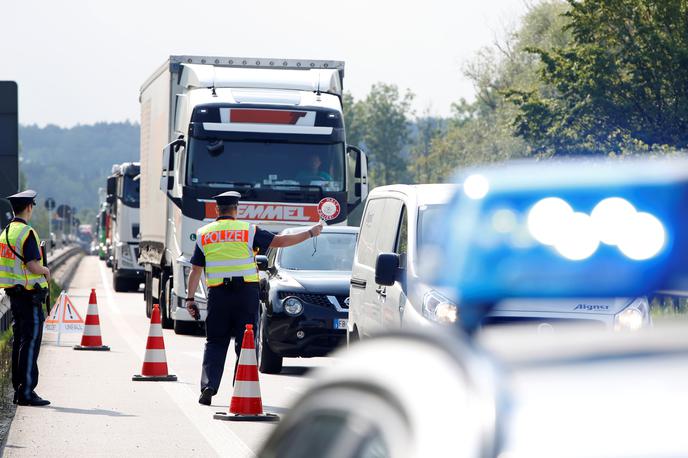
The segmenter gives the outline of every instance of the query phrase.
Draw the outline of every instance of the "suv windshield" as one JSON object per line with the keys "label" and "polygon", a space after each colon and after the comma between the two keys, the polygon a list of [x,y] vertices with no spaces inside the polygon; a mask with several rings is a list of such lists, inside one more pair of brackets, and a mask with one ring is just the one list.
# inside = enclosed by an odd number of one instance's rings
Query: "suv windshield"
{"label": "suv windshield", "polygon": [[229,185],[247,186],[254,188],[286,188],[318,186],[324,191],[342,191],[344,187],[344,143],[324,144],[215,140],[202,140],[191,137],[189,145],[189,162],[187,179],[189,184],[222,187]]}
{"label": "suv windshield", "polygon": [[[279,264],[282,268],[294,270],[350,271],[352,270],[356,239],[356,233],[333,233],[325,232],[315,239],[312,239],[313,243],[304,243],[281,249],[279,257]],[[314,254],[314,243],[317,243],[317,249]]]}

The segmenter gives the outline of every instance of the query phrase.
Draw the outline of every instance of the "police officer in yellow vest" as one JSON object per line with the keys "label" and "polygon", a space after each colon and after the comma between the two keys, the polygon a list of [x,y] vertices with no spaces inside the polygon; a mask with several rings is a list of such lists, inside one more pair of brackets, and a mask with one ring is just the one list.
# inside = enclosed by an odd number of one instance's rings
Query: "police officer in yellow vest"
{"label": "police officer in yellow vest", "polygon": [[230,191],[216,196],[219,218],[198,230],[195,251],[191,259],[192,268],[188,281],[187,311],[196,319],[201,317],[193,299],[201,276],[205,270],[206,282],[209,288],[206,323],[206,342],[202,367],[200,404],[210,405],[212,396],[218,392],[231,337],[235,338],[235,351],[238,361],[245,324],[256,324],[259,302],[259,279],[255,253],[264,253],[270,247],[283,247],[295,245],[320,234],[323,227],[319,224],[296,234],[275,235],[252,224],[236,219],[238,202],[241,196],[238,192]]}
{"label": "police officer in yellow vest", "polygon": [[37,363],[41,343],[44,318],[42,306],[46,297],[50,275],[49,269],[42,265],[42,256],[39,248],[40,242],[38,235],[28,224],[35,206],[36,191],[28,190],[8,197],[15,217],[0,234],[0,288],[4,288],[10,299],[13,320],[12,381],[15,392],[14,401],[20,405],[43,406],[51,403],[37,395],[34,390],[37,385],[39,373]]}

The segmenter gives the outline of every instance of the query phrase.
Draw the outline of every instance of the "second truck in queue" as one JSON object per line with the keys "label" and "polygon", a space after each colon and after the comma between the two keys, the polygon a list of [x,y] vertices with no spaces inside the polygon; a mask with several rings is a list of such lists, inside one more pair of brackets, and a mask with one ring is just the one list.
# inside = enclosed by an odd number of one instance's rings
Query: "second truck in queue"
{"label": "second truck in queue", "polygon": [[[163,326],[180,333],[193,332],[197,325],[184,307],[191,256],[197,243],[196,230],[216,218],[216,208],[212,196],[234,189],[242,194],[238,217],[275,232],[294,226],[312,224],[322,218],[331,224],[346,224],[352,211],[360,207],[367,194],[367,160],[364,153],[346,143],[342,105],[344,62],[327,61],[188,56],[171,56],[143,85],[140,92],[141,114],[141,249],[139,261],[145,270],[145,289],[146,311],[149,315],[155,302],[160,304]],[[206,286],[202,282],[195,299],[205,320]]]}
{"label": "second truck in queue", "polygon": [[139,173],[140,169],[138,163],[124,163],[112,166],[112,175],[107,179],[107,202],[109,206],[109,218],[105,218],[109,225],[109,245],[106,250],[109,254],[108,263],[111,267],[113,272],[113,286],[116,291],[138,290],[139,286],[143,281],[143,270],[137,261],[139,248],[139,220],[140,216],[139,203]]}

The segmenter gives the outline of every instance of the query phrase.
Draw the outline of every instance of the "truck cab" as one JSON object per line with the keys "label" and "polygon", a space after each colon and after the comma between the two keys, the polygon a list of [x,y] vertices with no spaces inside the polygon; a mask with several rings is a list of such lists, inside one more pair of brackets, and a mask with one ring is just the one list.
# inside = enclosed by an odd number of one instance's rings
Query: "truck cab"
{"label": "truck cab", "polygon": [[107,201],[110,206],[110,262],[113,273],[113,286],[116,291],[138,290],[139,286],[143,281],[143,269],[138,265],[139,239],[139,210],[140,196],[139,183],[140,167],[139,163],[124,163],[113,166],[112,173],[107,182]]}
{"label": "truck cab", "polygon": [[[146,287],[147,313],[156,301],[161,304],[163,327],[173,326],[179,332],[188,332],[196,325],[184,307],[191,256],[196,244],[196,230],[217,218],[214,196],[230,189],[242,193],[238,217],[275,233],[289,227],[315,224],[322,218],[333,224],[347,224],[349,214],[363,202],[367,194],[367,164],[365,154],[358,149],[347,145],[342,106],[343,63],[334,61],[294,61],[173,56],[165,66],[145,84],[141,94],[142,114],[142,206],[143,212],[141,261],[147,272]],[[196,298],[205,320],[206,289],[202,283]],[[163,124],[156,125],[156,115],[167,112],[168,136],[159,131]],[[159,150],[154,150],[151,142],[146,146],[143,137],[156,140]]]}

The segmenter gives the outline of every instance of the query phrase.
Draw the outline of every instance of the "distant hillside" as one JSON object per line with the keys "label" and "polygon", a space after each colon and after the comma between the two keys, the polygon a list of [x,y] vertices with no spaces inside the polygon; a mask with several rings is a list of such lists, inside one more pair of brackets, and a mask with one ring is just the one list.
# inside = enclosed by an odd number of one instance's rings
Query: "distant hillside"
{"label": "distant hillside", "polygon": [[70,128],[62,128],[52,125],[42,128],[32,125],[19,127],[19,138],[21,147],[20,160],[20,169],[27,181],[27,186],[36,190],[41,198],[52,197],[59,203],[66,203],[80,210],[96,209],[98,204],[98,188],[105,187],[106,177],[110,174],[112,164],[128,161],[137,161],[139,156],[139,124],[125,123],[100,123],[93,125],[80,125]]}

